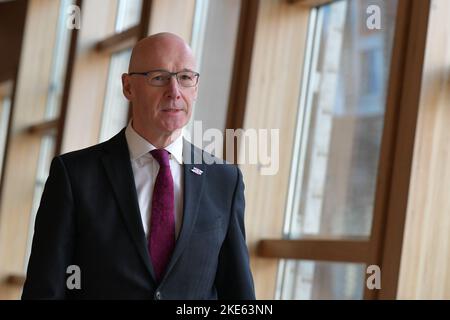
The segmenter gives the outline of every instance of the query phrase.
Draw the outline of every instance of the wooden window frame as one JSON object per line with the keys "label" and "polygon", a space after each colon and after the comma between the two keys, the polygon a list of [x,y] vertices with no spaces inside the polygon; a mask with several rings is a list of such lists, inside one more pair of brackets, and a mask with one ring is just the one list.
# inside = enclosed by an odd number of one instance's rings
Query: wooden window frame
{"label": "wooden window frame", "polygon": [[298,4],[309,7],[316,7],[322,5],[327,4],[336,0],[286,0],[288,3],[293,4]]}
{"label": "wooden window frame", "polygon": [[[381,290],[371,290],[365,287],[363,299],[396,299],[404,228],[406,214],[415,132],[420,96],[420,91],[430,7],[430,0],[399,0],[398,4],[393,51],[392,56],[383,133],[378,172],[371,234],[368,239],[343,238],[339,239],[322,238],[290,240],[286,239],[263,239],[258,242],[256,252],[259,257],[282,259],[299,259],[323,261],[355,262],[381,266]],[[298,0],[289,2],[300,2],[311,5],[322,4],[329,1]]]}
{"label": "wooden window frame", "polygon": [[[260,0],[241,0],[241,6],[238,29],[231,82],[230,88],[229,99],[225,129],[233,129],[235,130],[243,128],[248,89],[250,77],[250,72],[255,35],[258,11]],[[226,159],[228,162],[237,163],[238,155],[239,150],[236,143],[232,143],[235,149],[232,153],[235,159]],[[230,146],[224,145],[223,155],[229,154],[226,149]]]}
{"label": "wooden window frame", "polygon": [[[72,79],[77,47],[77,41],[79,33],[79,29],[73,29],[71,33],[70,38],[67,62],[65,65],[66,69],[64,81],[63,95],[61,100],[60,113],[58,117],[53,119],[37,122],[23,129],[26,133],[34,137],[45,135],[54,135],[56,140],[55,145],[54,155],[60,154],[65,125],[70,94],[71,84]],[[93,49],[100,52],[107,52],[111,53],[125,46],[131,47],[138,39],[144,37],[148,28],[151,4],[151,0],[143,0],[142,5],[142,9],[140,21],[137,25],[121,33],[112,36],[98,42]],[[14,286],[22,286],[26,278],[21,274],[15,274],[7,275],[5,283]],[[75,4],[81,9],[83,0],[76,0]],[[13,89],[13,95],[12,100],[14,104],[15,89]],[[131,37],[136,38],[130,42]],[[7,164],[4,162],[3,167]],[[10,130],[8,128],[8,135]],[[12,116],[13,112],[9,115]],[[5,150],[7,150],[7,144]]]}
{"label": "wooden window frame", "polygon": [[[66,68],[63,90],[59,114],[57,118],[38,122],[27,127],[26,130],[29,134],[33,135],[52,134],[56,134],[56,140],[54,152],[56,156],[60,152],[61,142],[64,126],[64,121],[67,111],[69,92],[72,76],[73,67],[76,50],[77,39],[79,31],[76,28],[71,31],[70,38],[67,61],[65,66]],[[76,0],[75,5],[82,9],[82,0]]]}
{"label": "wooden window frame", "polygon": [[[35,172],[40,150],[40,135],[51,128],[56,128],[56,122],[49,123],[45,120],[39,125],[38,119],[42,119],[46,108],[45,99],[40,98],[46,95],[45,87],[42,87],[41,83],[50,80],[52,51],[56,35],[54,26],[59,22],[59,3],[47,1],[29,1],[26,8],[26,20],[20,54],[21,58],[15,77],[5,155],[4,168],[2,178],[1,225],[0,258],[3,262],[1,273],[8,273],[17,274],[22,277],[27,248],[29,222],[35,182]],[[35,65],[35,49],[45,54],[39,64]],[[33,43],[36,37],[47,36],[44,42]],[[39,95],[37,100],[35,95]]]}
{"label": "wooden window frame", "polygon": [[[68,59],[66,66],[66,73],[62,100],[61,103],[60,116],[56,119],[40,122],[30,126],[26,130],[31,134],[39,134],[56,131],[55,155],[61,154],[61,148],[64,131],[64,126],[66,118],[74,64],[76,52],[78,33],[78,29],[72,30]],[[149,23],[152,0],[143,0],[142,2],[140,19],[139,23],[119,33],[114,34],[111,36],[97,42],[94,47],[97,52],[111,54],[131,47],[140,39],[146,36]],[[76,5],[81,8],[83,0],[77,0]]]}

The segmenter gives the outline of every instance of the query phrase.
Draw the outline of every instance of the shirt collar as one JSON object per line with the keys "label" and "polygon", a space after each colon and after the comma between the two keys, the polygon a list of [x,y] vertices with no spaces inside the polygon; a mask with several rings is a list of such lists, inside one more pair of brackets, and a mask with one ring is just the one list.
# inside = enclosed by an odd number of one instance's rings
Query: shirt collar
{"label": "shirt collar", "polygon": [[[130,157],[132,161],[136,160],[142,156],[147,154],[151,151],[157,148],[144,138],[137,133],[131,125],[132,121],[130,121],[126,127],[125,134],[130,154]],[[166,150],[172,155],[179,164],[182,164],[183,134],[179,134],[181,135],[169,145],[164,148]]]}

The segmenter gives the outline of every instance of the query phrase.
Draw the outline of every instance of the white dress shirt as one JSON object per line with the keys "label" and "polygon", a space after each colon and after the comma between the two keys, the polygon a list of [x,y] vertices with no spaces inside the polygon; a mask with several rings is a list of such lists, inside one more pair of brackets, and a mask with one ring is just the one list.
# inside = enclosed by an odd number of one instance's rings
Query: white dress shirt
{"label": "white dress shirt", "polygon": [[[159,164],[149,152],[157,148],[137,133],[133,128],[130,121],[126,129],[125,134],[128,146],[130,157],[138,199],[141,217],[145,234],[148,237],[150,225],[152,197],[155,181],[159,170]],[[183,138],[182,133],[178,138],[165,148],[170,154],[170,167],[174,185],[175,232],[176,238],[178,238],[181,226],[183,213],[183,194],[182,181],[183,177],[182,162]]]}

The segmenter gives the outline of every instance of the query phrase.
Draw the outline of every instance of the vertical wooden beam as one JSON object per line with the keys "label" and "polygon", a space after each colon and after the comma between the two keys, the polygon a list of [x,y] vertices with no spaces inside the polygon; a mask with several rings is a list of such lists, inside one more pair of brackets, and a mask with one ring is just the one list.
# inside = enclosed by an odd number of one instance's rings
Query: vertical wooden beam
{"label": "vertical wooden beam", "polygon": [[141,15],[139,25],[140,30],[138,36],[138,40],[145,38],[148,35],[150,23],[150,19],[152,10],[152,0],[143,0],[141,11]]}
{"label": "vertical wooden beam", "polygon": [[396,45],[394,49],[388,95],[388,100],[380,164],[380,174],[377,184],[377,206],[375,210],[371,256],[373,262],[381,267],[381,290],[365,292],[365,298],[392,299],[396,298],[403,238],[403,234],[408,198],[410,178],[420,94],[421,83],[430,5],[430,0],[399,0],[397,27],[395,41]]}
{"label": "vertical wooden beam", "polygon": [[[391,191],[390,187],[393,171],[393,161],[395,149],[395,140],[398,129],[398,119],[399,107],[401,100],[401,92],[404,76],[406,66],[404,56],[405,58],[408,48],[408,37],[411,21],[411,10],[412,6],[410,1],[399,0],[396,18],[394,42],[392,53],[388,86],[384,124],[380,153],[373,218],[371,234],[371,245],[370,256],[368,264],[378,265],[381,267],[382,254],[387,216],[389,195]],[[370,290],[365,286],[364,299],[377,299],[378,291]]]}
{"label": "vertical wooden beam", "polygon": [[[55,146],[55,155],[60,155],[61,151],[62,142],[66,120],[68,104],[69,100],[70,90],[71,85],[76,52],[79,30],[73,29],[71,33],[71,36],[68,54],[64,84],[63,95],[61,101],[60,112],[57,132]],[[75,4],[81,9],[83,0],[77,0]]]}
{"label": "vertical wooden beam", "polygon": [[[255,36],[259,4],[259,0],[242,0],[241,7],[237,40],[235,51],[231,85],[229,97],[229,102],[225,129],[234,129],[243,128],[245,110],[247,99],[248,84],[250,77],[250,71],[252,59],[253,47]],[[238,150],[237,146],[234,142],[234,159],[225,159],[230,162],[236,163]],[[224,155],[227,154],[226,149],[230,146],[224,145]]]}
{"label": "vertical wooden beam", "polygon": [[[143,0],[142,6],[141,9],[141,15],[139,25],[138,41],[148,36],[152,6],[152,0]],[[128,121],[131,120],[132,116],[132,107],[131,102],[128,102]]]}

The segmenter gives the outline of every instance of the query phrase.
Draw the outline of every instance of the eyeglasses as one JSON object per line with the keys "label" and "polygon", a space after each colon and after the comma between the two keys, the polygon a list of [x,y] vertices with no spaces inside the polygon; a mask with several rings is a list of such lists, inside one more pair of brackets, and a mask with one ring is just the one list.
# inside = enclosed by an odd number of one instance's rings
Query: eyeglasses
{"label": "eyeglasses", "polygon": [[142,75],[147,76],[148,82],[151,86],[162,87],[168,85],[172,76],[175,76],[179,85],[183,87],[193,87],[197,85],[199,76],[200,74],[196,72],[192,71],[187,71],[171,72],[164,70],[151,70],[153,71],[141,72],[132,72],[128,75]]}

